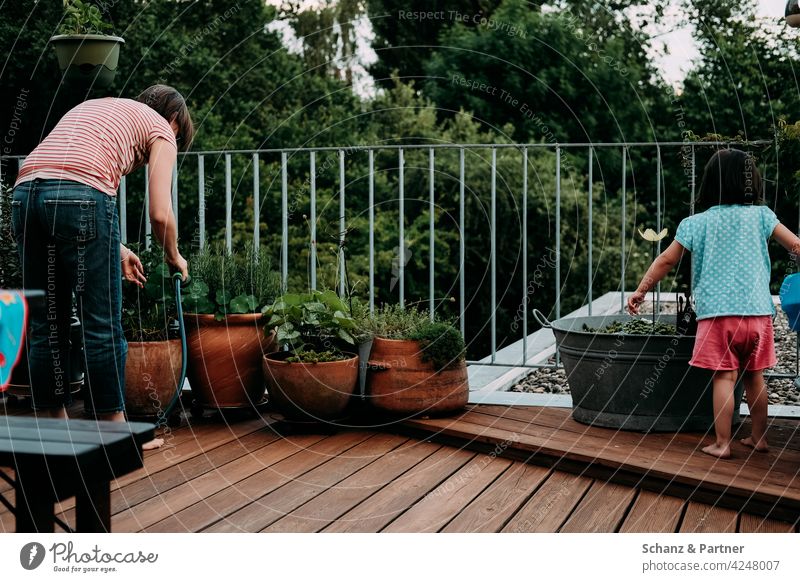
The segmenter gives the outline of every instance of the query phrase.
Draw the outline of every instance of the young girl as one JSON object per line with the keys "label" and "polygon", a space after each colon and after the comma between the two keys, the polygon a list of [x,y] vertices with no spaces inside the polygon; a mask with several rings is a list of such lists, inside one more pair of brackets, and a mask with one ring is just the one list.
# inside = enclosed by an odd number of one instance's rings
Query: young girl
{"label": "young girl", "polygon": [[762,371],[776,364],[772,320],[775,311],[769,289],[771,265],[766,241],[772,236],[795,257],[800,250],[800,240],[778,220],[773,211],[763,205],[762,181],[752,155],[734,148],[714,153],[705,168],[697,202],[708,209],[681,221],[672,244],[654,261],[627,303],[630,313],[636,314],[647,293],[679,263],[685,251],[693,253],[692,269],[698,328],[690,365],[713,370],[713,400],[716,442],[702,449],[704,453],[723,458],[730,458],[734,387],[739,373],[743,373],[752,426],[751,435],[740,442],[759,451],[768,451],[766,436],[768,399]]}

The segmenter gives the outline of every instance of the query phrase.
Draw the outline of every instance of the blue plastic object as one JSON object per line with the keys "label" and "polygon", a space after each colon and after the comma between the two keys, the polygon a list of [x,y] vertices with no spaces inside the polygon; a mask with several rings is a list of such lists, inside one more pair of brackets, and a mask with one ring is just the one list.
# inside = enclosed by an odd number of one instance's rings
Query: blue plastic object
{"label": "blue plastic object", "polygon": [[17,362],[24,343],[24,334],[27,318],[27,308],[25,299],[20,292],[0,290],[0,392],[4,391],[7,387],[13,367]]}
{"label": "blue plastic object", "polygon": [[793,331],[800,331],[800,272],[786,276],[780,288],[781,309],[787,314],[789,326]]}

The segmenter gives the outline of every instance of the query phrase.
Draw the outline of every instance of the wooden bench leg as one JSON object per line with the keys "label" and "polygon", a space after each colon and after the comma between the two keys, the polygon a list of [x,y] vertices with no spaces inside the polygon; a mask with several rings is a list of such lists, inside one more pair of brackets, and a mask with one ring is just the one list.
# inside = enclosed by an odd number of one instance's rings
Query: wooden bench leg
{"label": "wooden bench leg", "polygon": [[111,533],[110,510],[110,482],[105,480],[100,482],[85,482],[84,486],[80,487],[76,495],[76,531],[83,533]]}
{"label": "wooden bench leg", "polygon": [[55,524],[54,517],[54,502],[51,488],[43,488],[34,480],[23,483],[18,476],[15,486],[16,501],[15,505],[16,533],[53,533]]}

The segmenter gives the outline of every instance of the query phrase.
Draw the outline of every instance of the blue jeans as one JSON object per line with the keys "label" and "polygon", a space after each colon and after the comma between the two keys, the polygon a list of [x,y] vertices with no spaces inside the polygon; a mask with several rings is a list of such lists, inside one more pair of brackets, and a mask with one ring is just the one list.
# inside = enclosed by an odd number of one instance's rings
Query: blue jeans
{"label": "blue jeans", "polygon": [[107,414],[124,410],[124,383],[127,346],[121,325],[121,284],[120,239],[116,199],[87,185],[71,181],[35,179],[15,187],[12,204],[12,222],[22,263],[24,288],[45,290],[46,300],[43,310],[32,310],[30,317],[29,360],[33,408],[37,410],[50,409],[71,404],[69,377],[70,326],[74,294],[84,335],[86,410],[88,414]]}

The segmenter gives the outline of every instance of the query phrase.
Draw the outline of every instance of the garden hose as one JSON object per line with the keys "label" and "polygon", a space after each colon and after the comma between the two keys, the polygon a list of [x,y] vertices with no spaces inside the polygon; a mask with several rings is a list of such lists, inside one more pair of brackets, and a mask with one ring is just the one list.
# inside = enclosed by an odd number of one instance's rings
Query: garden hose
{"label": "garden hose", "polygon": [[181,289],[184,284],[188,284],[189,279],[184,283],[182,279],[182,275],[178,272],[173,275],[175,287],[176,319],[178,325],[181,343],[181,369],[174,396],[160,415],[165,422],[169,419],[170,415],[178,402],[179,402],[187,371],[188,352],[185,326],[184,322],[182,306]]}

